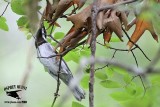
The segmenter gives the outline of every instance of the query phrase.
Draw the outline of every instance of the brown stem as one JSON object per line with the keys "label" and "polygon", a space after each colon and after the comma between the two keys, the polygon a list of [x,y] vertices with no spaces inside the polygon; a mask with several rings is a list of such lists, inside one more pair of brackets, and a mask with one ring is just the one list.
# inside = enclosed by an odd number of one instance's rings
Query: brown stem
{"label": "brown stem", "polygon": [[132,3],[137,1],[139,0],[128,0],[121,2],[110,5],[105,6],[98,9],[98,11],[102,11],[108,9],[112,9],[117,7],[121,5]]}
{"label": "brown stem", "polygon": [[97,32],[96,21],[97,14],[98,12],[96,2],[95,2],[92,8],[92,30],[91,45],[90,43],[91,47],[91,56],[93,59],[93,61],[90,65],[90,74],[89,89],[89,107],[94,107],[94,75],[95,65],[94,58],[95,60],[96,45],[96,36]]}

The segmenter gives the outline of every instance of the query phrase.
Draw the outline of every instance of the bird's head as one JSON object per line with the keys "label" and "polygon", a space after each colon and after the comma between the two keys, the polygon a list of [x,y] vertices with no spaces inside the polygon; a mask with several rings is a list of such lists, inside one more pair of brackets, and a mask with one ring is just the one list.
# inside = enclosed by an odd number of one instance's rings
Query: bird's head
{"label": "bird's head", "polygon": [[44,43],[46,43],[46,37],[47,35],[46,30],[44,26],[43,26],[39,28],[35,36],[36,39],[35,42],[36,47]]}

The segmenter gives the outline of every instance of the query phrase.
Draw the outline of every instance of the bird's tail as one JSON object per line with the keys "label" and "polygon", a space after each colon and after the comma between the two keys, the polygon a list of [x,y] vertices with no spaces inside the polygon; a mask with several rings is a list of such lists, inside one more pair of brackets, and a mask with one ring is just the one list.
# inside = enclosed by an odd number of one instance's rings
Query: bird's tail
{"label": "bird's tail", "polygon": [[72,92],[75,97],[78,101],[82,101],[80,100],[85,99],[85,92],[82,90],[84,89],[82,89],[78,86],[76,86],[76,87],[72,89]]}

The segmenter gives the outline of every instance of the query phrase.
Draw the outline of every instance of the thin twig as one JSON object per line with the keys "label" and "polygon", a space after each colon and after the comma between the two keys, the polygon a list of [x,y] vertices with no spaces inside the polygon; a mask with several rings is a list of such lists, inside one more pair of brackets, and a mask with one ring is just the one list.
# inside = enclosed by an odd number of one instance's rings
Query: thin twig
{"label": "thin twig", "polygon": [[130,42],[134,44],[142,53],[146,58],[147,59],[150,61],[151,61],[149,57],[148,59],[148,57],[144,52],[139,46],[140,45],[138,45],[131,40],[128,34],[122,26],[123,33],[124,32],[125,33]]}
{"label": "thin twig", "polygon": [[84,44],[86,41],[85,39],[84,41],[80,42],[80,43],[73,47],[71,47],[67,49],[61,53],[54,55],[53,55],[46,57],[41,56],[43,57],[36,57],[39,58],[50,58],[58,56],[64,56],[65,55],[72,50],[79,46]]}
{"label": "thin twig", "polygon": [[[107,67],[109,67],[109,66],[108,62],[107,64],[101,67],[95,69],[95,71],[101,70]],[[117,51],[118,50],[115,50],[112,56],[111,60],[114,58]],[[112,68],[112,70],[113,70],[113,69]]]}
{"label": "thin twig", "polygon": [[1,18],[3,16],[7,9],[10,3],[11,2],[7,2],[7,4],[4,10],[0,16]]}
{"label": "thin twig", "polygon": [[126,84],[125,85],[124,87],[127,87],[130,83],[131,85],[131,83],[135,78],[139,76],[140,75],[136,75],[132,77],[130,81]]}
{"label": "thin twig", "polygon": [[[114,50],[113,56],[112,56],[111,60],[114,58],[117,51],[124,51],[128,52],[130,50],[126,49],[122,49],[116,48],[110,46],[107,48]],[[96,68],[95,71],[104,69],[105,68],[109,66],[109,64],[107,64],[102,67]],[[136,64],[138,64],[137,60],[135,56],[136,55],[133,55],[135,53],[132,53],[132,54],[136,62]],[[136,47],[135,47],[131,49],[131,52],[136,49],[138,48]],[[104,46],[104,45],[98,42],[97,41],[98,44]]]}
{"label": "thin twig", "polygon": [[107,5],[98,9],[98,12],[108,9],[112,9],[117,7],[121,5],[132,3],[137,1],[139,0],[127,0],[122,2],[121,2],[110,5]]}
{"label": "thin twig", "polygon": [[57,73],[58,74],[57,77],[58,78],[57,81],[57,88],[55,94],[54,92],[54,96],[55,96],[53,101],[51,107],[53,107],[55,103],[57,98],[58,98],[59,94],[57,93],[59,93],[60,81],[60,75],[61,71],[60,73],[61,69],[62,56],[60,56],[59,69]]}
{"label": "thin twig", "polygon": [[132,49],[131,51],[133,56],[135,60],[137,66],[138,68],[138,62],[136,57]]}
{"label": "thin twig", "polygon": [[142,83],[144,90],[143,98],[145,96],[146,92],[146,87],[140,74],[139,77]]}

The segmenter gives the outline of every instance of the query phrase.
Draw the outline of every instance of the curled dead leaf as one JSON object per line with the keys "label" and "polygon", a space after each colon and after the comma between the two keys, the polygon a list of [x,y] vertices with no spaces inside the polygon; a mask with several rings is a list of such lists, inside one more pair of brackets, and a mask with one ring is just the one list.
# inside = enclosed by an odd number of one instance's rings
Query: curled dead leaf
{"label": "curled dead leaf", "polygon": [[114,32],[115,32],[115,33],[119,38],[122,42],[123,40],[122,41],[123,34],[122,29],[122,25],[120,20],[118,16],[117,18],[116,11],[117,10],[113,10],[112,9],[111,14],[108,19],[108,14],[104,16],[106,17],[104,18],[103,22],[105,29],[107,27]]}
{"label": "curled dead leaf", "polygon": [[58,4],[54,15],[53,14],[52,23],[53,23],[61,16],[62,16],[65,11],[71,6],[72,6],[72,0],[60,0]]}
{"label": "curled dead leaf", "polygon": [[69,16],[67,19],[67,20],[72,22],[74,24],[75,28],[75,30],[83,27],[86,27],[84,26],[87,21],[87,19],[91,16],[91,12],[92,4],[88,6],[87,7],[77,14]]}
{"label": "curled dead leaf", "polygon": [[83,8],[84,3],[85,5],[86,0],[73,0],[73,1],[75,5],[76,3],[79,10],[82,6]]}
{"label": "curled dead leaf", "polygon": [[106,44],[107,41],[109,43],[112,35],[112,31],[108,28],[107,27],[103,33],[104,44]]}
{"label": "curled dead leaf", "polygon": [[131,41],[130,41],[127,43],[129,50],[133,47],[134,44],[132,43],[136,43],[146,30],[150,31],[150,33],[151,33],[153,38],[158,42],[158,37],[154,30],[152,23],[152,22],[143,18],[142,19],[139,17],[137,17],[136,21],[135,25],[136,23],[136,26],[134,31],[131,37]]}

